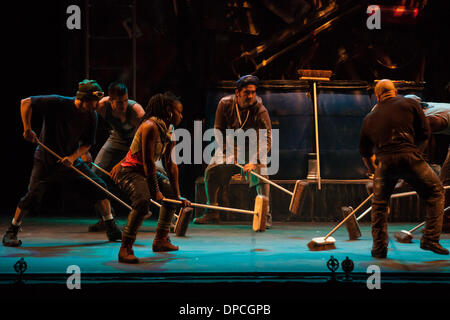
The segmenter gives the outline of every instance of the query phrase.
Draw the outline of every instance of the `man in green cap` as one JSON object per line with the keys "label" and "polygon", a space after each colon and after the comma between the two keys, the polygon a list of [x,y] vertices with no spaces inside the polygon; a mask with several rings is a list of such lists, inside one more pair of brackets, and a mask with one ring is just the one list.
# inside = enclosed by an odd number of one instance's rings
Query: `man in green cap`
{"label": "man in green cap", "polygon": [[19,201],[11,224],[4,236],[2,241],[4,246],[20,246],[22,242],[16,238],[25,214],[39,202],[43,188],[42,184],[46,182],[63,182],[94,201],[96,207],[100,212],[107,226],[106,234],[109,240],[113,241],[121,239],[121,232],[117,227],[112,216],[110,203],[105,193],[70,168],[72,165],[87,175],[99,184],[106,188],[105,182],[92,172],[89,167],[79,158],[95,143],[97,124],[97,114],[95,110],[99,100],[105,95],[97,82],[93,80],[85,80],[79,83],[78,90],[75,97],[68,97],[57,95],[45,95],[29,97],[21,101],[21,116],[24,129],[23,135],[25,140],[33,143],[37,142],[37,136],[31,127],[32,114],[37,113],[43,115],[43,122],[39,141],[62,157],[61,161],[39,146],[35,149],[34,162],[27,193]]}

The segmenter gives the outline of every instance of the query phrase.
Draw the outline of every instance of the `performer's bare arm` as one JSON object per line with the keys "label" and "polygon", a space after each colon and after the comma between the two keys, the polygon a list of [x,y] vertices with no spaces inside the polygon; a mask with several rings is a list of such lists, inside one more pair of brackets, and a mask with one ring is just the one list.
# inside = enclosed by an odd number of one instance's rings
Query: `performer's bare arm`
{"label": "performer's bare arm", "polygon": [[106,103],[109,99],[109,96],[105,96],[107,97],[103,97],[98,103],[97,110],[96,108],[97,114],[103,118],[105,118]]}
{"label": "performer's bare arm", "polygon": [[24,129],[23,136],[25,140],[30,142],[35,143],[37,139],[37,136],[31,127],[32,110],[31,103],[31,99],[29,96],[28,98],[21,100],[20,113],[21,111],[21,117]]}
{"label": "performer's bare arm", "polygon": [[151,194],[154,200],[159,201],[163,200],[163,196],[159,189],[156,173],[156,168],[154,156],[154,152],[156,143],[159,133],[156,125],[152,120],[147,120],[141,125],[142,145],[142,152],[144,172],[149,184]]}
{"label": "performer's bare arm", "polygon": [[75,161],[84,154],[88,152],[91,146],[89,145],[80,145],[79,149],[76,150],[72,155],[64,157],[58,162],[60,162],[66,166],[70,167],[71,166],[72,166]]}
{"label": "performer's bare arm", "polygon": [[140,124],[140,120],[145,114],[145,112],[143,108],[140,104],[137,103],[132,106],[133,113],[132,111],[131,115],[131,119],[130,120],[133,127],[137,128]]}
{"label": "performer's bare arm", "polygon": [[368,169],[368,173],[369,177],[373,176],[373,175],[375,172],[376,166],[375,159],[375,155],[370,156],[372,157],[362,157],[362,159],[367,169]]}
{"label": "performer's bare arm", "polygon": [[173,148],[175,147],[176,143],[174,140],[166,150],[165,154],[164,155],[164,167],[166,168],[169,180],[172,188],[177,198],[183,202],[183,206],[189,206],[190,202],[186,199],[182,197],[181,196],[179,188],[179,181],[178,168],[177,164],[173,161],[171,156]]}

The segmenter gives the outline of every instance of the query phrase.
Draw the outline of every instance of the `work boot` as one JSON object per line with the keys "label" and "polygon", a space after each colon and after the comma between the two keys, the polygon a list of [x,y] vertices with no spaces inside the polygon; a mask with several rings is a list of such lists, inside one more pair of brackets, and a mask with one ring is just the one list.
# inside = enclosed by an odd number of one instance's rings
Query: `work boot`
{"label": "work boot", "polygon": [[426,250],[433,251],[433,252],[438,254],[447,255],[449,254],[449,250],[446,249],[441,246],[438,241],[421,240],[420,247],[421,249]]}
{"label": "work boot", "polygon": [[134,251],[132,250],[132,246],[135,240],[135,239],[130,238],[125,236],[123,236],[121,246],[119,252],[118,258],[119,262],[134,264],[135,264],[139,263],[139,259],[134,255]]}
{"label": "work boot", "polygon": [[170,237],[168,235],[169,231],[165,230],[157,229],[156,232],[152,247],[153,252],[177,251],[179,249],[178,246],[173,245],[170,241]]}
{"label": "work boot", "polygon": [[106,227],[104,221],[102,219],[98,219],[100,220],[96,222],[97,223],[88,226],[88,232],[96,232],[105,231],[106,229]]}
{"label": "work boot", "polygon": [[105,221],[104,222],[104,223],[106,227],[106,234],[107,236],[109,241],[116,241],[122,239],[122,233],[115,223],[114,219],[109,220]]}
{"label": "work boot", "polygon": [[201,217],[195,218],[193,222],[196,224],[216,224],[220,222],[219,214],[215,212],[208,212],[204,214]]}
{"label": "work boot", "polygon": [[10,226],[4,235],[2,241],[4,246],[13,247],[17,247],[21,246],[22,242],[22,241],[17,239],[17,235],[21,228],[20,226],[15,226],[11,224]]}

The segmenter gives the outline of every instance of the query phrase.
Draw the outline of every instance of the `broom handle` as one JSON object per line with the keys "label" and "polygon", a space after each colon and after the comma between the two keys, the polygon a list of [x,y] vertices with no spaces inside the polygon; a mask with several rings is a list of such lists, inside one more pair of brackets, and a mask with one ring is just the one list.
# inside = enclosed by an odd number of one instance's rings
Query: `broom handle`
{"label": "broom handle", "polygon": [[[253,211],[240,209],[225,207],[216,206],[203,204],[195,203],[191,203],[192,208],[193,207],[196,207],[212,209],[218,210],[235,212],[240,213],[255,215],[255,212]],[[165,201],[178,204],[182,204],[182,201],[178,200],[171,199],[167,198],[164,198],[163,201]]]}
{"label": "broom handle", "polygon": [[325,240],[329,237],[340,227],[352,216],[354,215],[357,210],[358,210],[367,202],[372,198],[374,194],[372,193],[355,209],[344,219],[331,231],[324,237],[324,241]]}
{"label": "broom handle", "polygon": [[316,154],[317,168],[317,172],[318,190],[321,190],[321,184],[320,163],[319,140],[318,123],[318,119],[317,100],[316,85],[316,81],[313,81],[313,92],[314,112],[315,132],[315,136]]}
{"label": "broom handle", "polygon": [[[102,172],[110,177],[111,177],[111,176],[110,172],[109,172],[102,168],[98,165],[93,162],[90,163],[95,166],[97,168]],[[152,199],[149,200],[154,204],[159,207],[161,207],[161,204]]]}
{"label": "broom handle", "polygon": [[418,225],[410,230],[408,231],[411,233],[412,233],[416,230],[421,227],[425,224],[425,221],[424,221]]}
{"label": "broom handle", "polygon": [[[392,195],[391,198],[398,198],[417,194],[414,190],[413,192],[409,192],[399,193]],[[369,207],[366,211],[361,214],[356,220],[358,221],[371,211],[372,207]],[[417,226],[413,231],[409,231],[411,232],[415,231],[415,230],[423,225],[422,223],[421,225]],[[450,187],[450,186],[444,186],[444,189],[449,189]],[[446,211],[450,209],[450,207],[446,207],[444,211]]]}
{"label": "broom handle", "polygon": [[[408,232],[412,233],[419,228],[423,226],[426,222],[425,221],[421,223],[415,227],[408,231]],[[449,209],[450,211],[450,206],[444,209],[444,213],[448,211]]]}
{"label": "broom handle", "polygon": [[356,220],[359,221],[361,219],[367,214],[371,211],[372,207],[370,207],[367,209],[358,217],[357,218]]}
{"label": "broom handle", "polygon": [[[254,175],[260,179],[270,184],[284,192],[292,196],[293,196],[293,192],[290,191],[284,188],[268,179],[260,175],[252,170],[252,171],[249,172]],[[237,163],[235,163],[235,165],[242,169],[244,168],[243,166]]]}
{"label": "broom handle", "polygon": [[[69,167],[74,170],[100,189],[130,210],[132,210],[131,206],[130,206],[113,194],[96,182],[84,173],[72,165]],[[42,143],[37,139],[37,143],[43,148],[50,153],[60,160],[64,159],[63,158],[59,156],[59,155]]]}
{"label": "broom handle", "polygon": [[[412,191],[410,192],[406,192],[393,194],[391,197],[392,198],[397,198],[404,197],[412,195],[416,195],[417,193],[416,191]],[[450,186],[444,186],[445,191],[446,190],[450,188]]]}

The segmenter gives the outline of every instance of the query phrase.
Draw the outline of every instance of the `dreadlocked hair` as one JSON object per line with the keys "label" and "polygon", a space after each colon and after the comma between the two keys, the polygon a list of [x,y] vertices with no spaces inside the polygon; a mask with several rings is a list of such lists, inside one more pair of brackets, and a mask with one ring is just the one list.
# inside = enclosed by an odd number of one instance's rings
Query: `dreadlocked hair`
{"label": "dreadlocked hair", "polygon": [[[177,101],[176,97],[172,94],[164,93],[165,94],[158,93],[151,97],[147,104],[145,110],[145,114],[142,118],[141,123],[145,121],[151,117],[156,117],[163,120],[168,119],[171,117],[170,111],[173,107],[176,100]],[[170,106],[169,111],[167,110],[167,106]]]}

